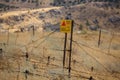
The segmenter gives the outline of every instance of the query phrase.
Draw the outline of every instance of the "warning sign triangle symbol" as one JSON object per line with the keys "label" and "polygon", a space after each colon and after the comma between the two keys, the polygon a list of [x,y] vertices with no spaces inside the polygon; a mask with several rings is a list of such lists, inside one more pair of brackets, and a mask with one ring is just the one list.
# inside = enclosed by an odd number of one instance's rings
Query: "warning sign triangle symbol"
{"label": "warning sign triangle symbol", "polygon": [[62,26],[66,26],[66,24],[64,20],[62,23]]}

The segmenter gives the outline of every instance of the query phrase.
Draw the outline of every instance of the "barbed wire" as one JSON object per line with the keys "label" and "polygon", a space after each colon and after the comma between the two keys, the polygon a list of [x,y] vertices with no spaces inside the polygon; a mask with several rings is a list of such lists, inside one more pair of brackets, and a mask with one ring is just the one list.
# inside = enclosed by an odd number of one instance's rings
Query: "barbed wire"
{"label": "barbed wire", "polygon": [[[84,46],[90,48],[90,49],[98,51],[107,55],[111,56],[115,58],[119,58],[118,57],[108,54],[100,50],[94,49],[96,48],[91,48],[90,46],[83,44],[80,43],[74,40],[73,39],[73,43],[75,43],[78,47],[79,45],[79,49],[80,48],[91,57],[95,60],[101,65],[109,72],[111,73],[108,68],[104,67],[106,66],[101,63],[94,57],[87,52],[82,46]],[[42,43],[48,39],[45,37],[49,37],[49,36],[54,34],[55,32],[56,31],[52,32],[43,37],[42,38],[43,39],[45,39],[41,41],[38,45],[33,47],[34,48],[35,48],[41,45],[41,43]],[[30,44],[35,44],[33,42],[29,42],[29,44],[21,46],[23,47],[27,47],[28,49]],[[52,64],[51,64],[49,65],[55,66],[61,68],[63,68],[58,65]],[[62,51],[64,50],[52,49],[50,47],[50,50]],[[36,42],[42,39],[40,37],[40,39],[34,41]],[[12,56],[8,56],[6,57],[13,58],[11,57],[16,58]],[[20,49],[17,53],[21,52],[21,51]],[[3,51],[3,52],[8,53],[10,52]],[[63,61],[61,60],[55,59],[58,61]],[[101,74],[101,76],[107,76],[102,74]],[[65,39],[63,38],[58,38],[61,39]],[[98,74],[93,74],[96,75],[100,75]],[[47,60],[47,57],[43,57],[46,58]],[[71,69],[74,71],[76,70]],[[79,71],[78,71],[78,72],[82,73]],[[25,55],[21,56],[22,57]],[[79,61],[78,63],[80,64]],[[34,74],[36,73],[31,73]],[[39,75],[39,74],[35,74],[38,75]],[[80,75],[79,73],[78,75]],[[18,46],[19,46],[19,45],[18,44]],[[32,50],[33,50],[33,49],[32,48]],[[39,58],[40,58],[40,57],[39,56]],[[42,57],[41,56],[41,58],[42,58]],[[43,68],[43,70],[44,70],[44,69]],[[57,74],[57,73],[56,72],[56,74]],[[41,76],[42,75],[40,75],[40,76]],[[113,77],[114,77],[114,76],[113,75]]]}

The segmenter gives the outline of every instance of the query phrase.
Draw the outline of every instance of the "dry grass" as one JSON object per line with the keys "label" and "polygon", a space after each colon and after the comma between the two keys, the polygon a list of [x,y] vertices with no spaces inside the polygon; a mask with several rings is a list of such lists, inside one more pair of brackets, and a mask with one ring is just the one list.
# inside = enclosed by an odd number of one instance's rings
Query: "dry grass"
{"label": "dry grass", "polygon": [[[17,73],[19,73],[19,79],[17,80],[24,80],[25,76],[23,72],[27,69],[32,73],[35,73],[31,75],[28,75],[28,79],[31,80],[35,80],[39,79],[44,80],[66,80],[68,79],[67,75],[67,71],[66,69],[63,73],[62,67],[62,63],[63,51],[59,51],[59,50],[63,50],[64,34],[56,32],[48,36],[51,32],[46,32],[42,33],[36,32],[35,36],[33,37],[32,33],[28,32],[24,32],[26,33],[10,33],[9,37],[9,41],[8,45],[4,46],[2,45],[1,48],[5,51],[3,59],[6,55],[6,58],[0,61],[2,61],[1,65],[3,66],[6,65],[5,61],[9,61],[9,65],[12,67],[8,67],[3,70],[2,68],[0,74],[1,78],[0,80],[6,80],[9,78],[13,80],[16,80]],[[72,62],[72,71],[71,75],[72,75],[71,79],[73,80],[77,80],[81,79],[85,80],[87,79],[92,75],[95,79],[99,80],[103,79],[108,80],[119,80],[120,63],[120,57],[119,53],[120,51],[119,46],[117,46],[118,50],[113,48],[114,45],[119,45],[120,37],[115,35],[112,41],[112,43],[110,53],[108,53],[109,39],[110,41],[111,35],[108,33],[102,33],[102,37],[101,40],[102,42],[99,48],[97,46],[98,36],[98,32],[93,32],[87,31],[87,33],[85,34],[78,34],[74,33],[73,43]],[[0,42],[3,43],[2,42],[6,43],[7,35],[0,35]],[[29,59],[27,63],[26,64],[25,54],[26,50],[29,54]],[[51,64],[47,65],[48,61],[48,56],[50,56],[50,63]],[[93,72],[91,72],[91,67],[95,67],[94,68]],[[9,73],[5,73],[8,69]],[[5,74],[8,77],[4,77]],[[68,43],[69,45],[69,39],[68,41],[67,45]],[[73,61],[76,60],[74,64]],[[17,72],[15,71],[20,71],[21,72]],[[68,44],[68,48],[69,50],[69,46]],[[18,36],[15,35],[18,34]],[[15,42],[16,39],[16,44]],[[67,64],[66,67],[68,66]]]}

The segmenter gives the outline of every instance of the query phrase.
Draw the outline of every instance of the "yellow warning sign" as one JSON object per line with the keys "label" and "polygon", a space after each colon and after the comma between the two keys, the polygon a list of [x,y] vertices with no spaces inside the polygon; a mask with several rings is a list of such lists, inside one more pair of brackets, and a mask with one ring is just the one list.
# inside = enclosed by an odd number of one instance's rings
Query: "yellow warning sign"
{"label": "yellow warning sign", "polygon": [[61,23],[60,28],[60,32],[68,33],[71,32],[72,20],[62,20]]}

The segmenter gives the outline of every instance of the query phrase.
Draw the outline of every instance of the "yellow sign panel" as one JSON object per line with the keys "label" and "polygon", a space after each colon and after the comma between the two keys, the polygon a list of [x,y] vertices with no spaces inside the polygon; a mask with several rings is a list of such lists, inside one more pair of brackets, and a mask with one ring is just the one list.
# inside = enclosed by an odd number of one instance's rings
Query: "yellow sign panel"
{"label": "yellow sign panel", "polygon": [[62,20],[61,23],[60,28],[60,32],[68,33],[71,32],[72,20]]}

